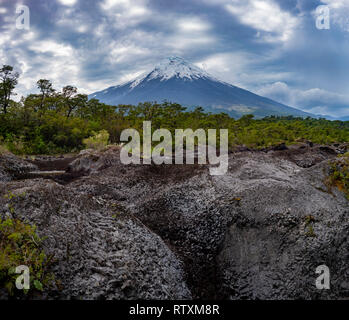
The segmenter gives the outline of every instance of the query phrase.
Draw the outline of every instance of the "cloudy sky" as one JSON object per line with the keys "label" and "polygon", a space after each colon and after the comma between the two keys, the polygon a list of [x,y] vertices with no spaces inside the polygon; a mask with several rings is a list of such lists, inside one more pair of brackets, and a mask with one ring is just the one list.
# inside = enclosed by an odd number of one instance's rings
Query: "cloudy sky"
{"label": "cloudy sky", "polygon": [[[21,74],[17,98],[30,92],[36,92],[35,83],[40,78],[51,79],[57,89],[69,84],[77,86],[82,93],[89,93],[130,80],[148,70],[165,57],[177,55],[189,60],[213,75],[225,81],[306,111],[318,114],[328,114],[336,117],[349,116],[349,0],[110,0],[0,0],[0,64],[12,64]],[[19,5],[26,5],[30,11],[30,30],[18,29],[15,22],[21,14],[15,12]],[[319,5],[328,5],[330,16],[330,29],[317,29],[316,24],[319,15],[316,10]]]}

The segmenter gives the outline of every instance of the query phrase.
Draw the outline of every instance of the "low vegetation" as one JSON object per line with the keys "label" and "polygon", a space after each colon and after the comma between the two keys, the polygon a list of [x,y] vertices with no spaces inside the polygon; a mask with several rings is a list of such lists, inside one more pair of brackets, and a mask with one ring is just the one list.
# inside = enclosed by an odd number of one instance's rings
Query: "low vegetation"
{"label": "low vegetation", "polygon": [[47,267],[49,263],[49,259],[44,252],[41,245],[42,241],[36,233],[36,228],[17,219],[0,219],[0,288],[6,287],[10,295],[14,295],[16,292],[16,280],[20,275],[15,272],[17,266],[26,266],[29,268],[30,276],[30,289],[24,292],[36,290],[43,291],[45,285],[48,285],[52,279],[52,275],[47,272]]}
{"label": "low vegetation", "polygon": [[109,138],[109,134],[106,130],[102,130],[96,134],[94,131],[92,136],[88,138],[83,140],[83,142],[86,147],[86,148],[91,149],[97,150],[99,151],[103,149],[108,145]]}
{"label": "low vegetation", "polygon": [[340,191],[344,192],[348,200],[349,200],[349,153],[346,153],[346,154],[340,157],[336,160],[331,162],[329,181],[330,186],[334,186],[338,188]]}
{"label": "low vegetation", "polygon": [[2,155],[8,153],[8,151],[6,147],[1,145],[0,146],[0,155]]}
{"label": "low vegetation", "polygon": [[314,223],[316,222],[315,218],[311,215],[309,215],[305,217],[305,226],[306,230],[305,235],[308,237],[316,237],[316,235],[314,231]]}

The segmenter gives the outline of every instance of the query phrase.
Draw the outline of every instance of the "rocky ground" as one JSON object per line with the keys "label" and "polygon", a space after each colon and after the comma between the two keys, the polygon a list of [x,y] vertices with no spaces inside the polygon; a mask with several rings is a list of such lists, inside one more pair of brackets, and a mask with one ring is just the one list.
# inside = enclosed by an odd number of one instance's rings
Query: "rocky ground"
{"label": "rocky ground", "polygon": [[[282,146],[257,152],[245,148],[229,154],[229,172],[223,176],[210,176],[206,165],[126,166],[119,162],[119,148],[113,147],[101,152],[85,151],[77,156],[23,160],[10,155],[0,156],[0,215],[16,217],[38,226],[39,235],[44,237],[45,252],[55,256],[55,263],[51,266],[57,280],[55,287],[36,298],[76,299],[349,299],[349,204],[343,193],[325,184],[329,166],[327,162],[348,149],[348,145],[318,146],[305,142],[291,147]],[[322,291],[315,288],[316,266],[326,264],[331,272],[331,289]],[[53,170],[66,172],[32,176],[30,172]],[[7,199],[3,196],[10,192],[20,196]]]}

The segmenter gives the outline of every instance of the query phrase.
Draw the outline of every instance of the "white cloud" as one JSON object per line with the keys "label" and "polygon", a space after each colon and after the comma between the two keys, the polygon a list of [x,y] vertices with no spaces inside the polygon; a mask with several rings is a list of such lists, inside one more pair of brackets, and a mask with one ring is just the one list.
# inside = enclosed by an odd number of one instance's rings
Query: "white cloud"
{"label": "white cloud", "polygon": [[68,84],[75,84],[84,87],[86,84],[84,80],[80,78],[81,70],[81,66],[79,57],[73,48],[66,44],[58,42],[54,40],[38,40],[39,34],[34,26],[27,32],[18,32],[12,24],[4,25],[4,31],[1,32],[0,41],[0,61],[4,64],[14,65],[14,69],[20,73],[19,83],[15,90],[17,95],[12,98],[19,100],[22,96],[36,91],[36,81],[41,78],[45,78],[52,81],[55,88],[59,89]]}
{"label": "white cloud", "polygon": [[211,29],[211,25],[207,22],[197,17],[190,17],[188,18],[183,18],[178,20],[177,25],[179,30],[185,32],[202,32]]}
{"label": "white cloud", "polygon": [[128,43],[120,42],[122,43],[118,43],[114,46],[111,46],[110,50],[109,59],[108,58],[110,65],[112,65],[122,63],[130,63],[135,59],[143,58],[141,57],[143,56],[150,55],[151,53],[149,49],[138,46],[133,43]]}
{"label": "white cloud", "polygon": [[147,0],[105,0],[99,5],[104,12],[110,19],[110,23],[115,27],[119,29],[126,29],[127,27],[134,26],[152,16],[152,12],[147,8]]}
{"label": "white cloud", "polygon": [[194,64],[203,69],[217,78],[236,85],[241,85],[240,78],[241,73],[252,63],[253,57],[249,55],[244,52],[230,52],[214,54],[207,57]]}
{"label": "white cloud", "polygon": [[[41,41],[37,43],[45,46],[44,48],[33,50],[37,53],[35,57],[29,54],[27,50],[24,51],[21,47],[18,47],[12,51],[12,57],[16,60],[15,68],[21,70],[21,74],[16,92],[23,94],[35,91],[36,87],[36,81],[40,78],[48,79],[52,81],[55,88],[60,89],[64,86],[69,84],[76,85],[80,88],[85,86],[85,80],[80,78],[81,70],[81,65],[78,56],[73,49],[65,45],[53,42],[54,41]],[[21,96],[18,94],[17,99]]]}
{"label": "white cloud", "polygon": [[214,44],[216,40],[214,37],[207,35],[202,35],[198,36],[187,34],[178,33],[167,37],[164,41],[164,44],[169,48],[175,52],[180,53],[180,52],[184,53],[186,50],[190,50],[191,48],[195,48],[197,49],[201,47],[204,48],[208,46],[206,45],[212,45]]}
{"label": "white cloud", "polygon": [[125,83],[131,81],[144,74],[147,70],[145,69],[140,71],[128,73],[124,75],[120,78],[120,83]]}
{"label": "white cloud", "polygon": [[80,33],[86,33],[88,31],[89,27],[90,26],[84,25],[80,25],[76,27],[76,31]]}
{"label": "white cloud", "polygon": [[257,30],[257,37],[262,39],[263,41],[272,42],[280,41],[285,42],[291,38],[295,29],[299,23],[298,18],[292,15],[288,12],[281,9],[278,4],[271,0],[248,0],[244,1],[236,0],[231,0],[231,3],[225,5],[226,10],[239,19],[240,22]]}
{"label": "white cloud", "polygon": [[187,16],[183,17],[176,15],[171,14],[158,19],[158,23],[166,25],[168,21],[178,21],[172,25],[171,32],[164,39],[164,44],[171,50],[176,54],[183,55],[184,52],[193,48],[197,49],[201,47],[205,48],[209,45],[213,45],[216,41],[216,39],[210,32],[212,27],[210,23],[197,16]]}
{"label": "white cloud", "polygon": [[290,87],[285,82],[276,82],[265,86],[256,91],[259,95],[265,96],[285,104],[302,109],[308,112],[325,115],[330,115],[334,117],[349,116],[349,95],[345,95],[334,92],[332,92],[318,88],[314,88],[306,90],[295,89]]}
{"label": "white cloud", "polygon": [[346,0],[321,0],[321,2],[325,4],[330,6],[332,8],[336,9],[346,7],[348,6],[348,1]]}
{"label": "white cloud", "polygon": [[58,43],[52,40],[43,40],[42,41],[38,41],[34,44],[36,45],[31,45],[30,44],[29,49],[35,52],[40,54],[43,53],[50,53],[53,57],[60,56],[71,57],[73,54],[73,49],[69,46],[64,44]]}
{"label": "white cloud", "polygon": [[287,72],[283,72],[257,67],[274,60],[275,56],[263,56],[244,51],[235,51],[233,52],[227,52],[210,55],[196,62],[195,64],[217,78],[224,81],[251,91],[254,92],[256,89],[256,84],[268,84],[268,83],[280,81],[280,79],[286,80],[295,78],[294,74]]}
{"label": "white cloud", "polygon": [[63,7],[65,8],[60,8],[57,13],[56,18],[54,21],[55,22],[57,27],[69,28],[71,30],[80,33],[86,33],[90,31],[91,29],[95,29],[95,25],[91,25],[91,22],[87,19],[85,15],[78,10],[75,9],[70,7],[69,8]]}
{"label": "white cloud", "polygon": [[68,6],[72,6],[76,4],[78,0],[58,0],[58,2],[64,5]]}

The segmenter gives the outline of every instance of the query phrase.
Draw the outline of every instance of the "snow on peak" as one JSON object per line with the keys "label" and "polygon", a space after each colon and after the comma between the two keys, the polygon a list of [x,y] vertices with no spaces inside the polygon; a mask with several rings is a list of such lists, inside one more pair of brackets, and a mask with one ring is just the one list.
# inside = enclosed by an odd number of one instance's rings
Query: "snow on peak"
{"label": "snow on peak", "polygon": [[156,66],[154,70],[149,74],[149,79],[155,79],[160,78],[161,81],[170,79],[174,77],[181,78],[186,78],[191,80],[206,77],[208,77],[208,74],[199,68],[189,63],[183,59],[179,57],[171,57],[166,59]]}
{"label": "snow on peak", "polygon": [[178,57],[169,57],[160,63],[149,73],[143,75],[132,81],[131,88],[136,87],[141,81],[145,80],[149,81],[154,79],[158,79],[163,82],[172,78],[178,78],[192,80],[203,78],[212,78],[208,73],[188,62],[182,58]]}

